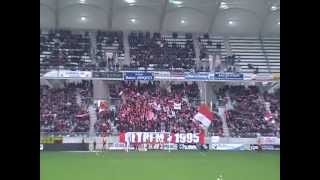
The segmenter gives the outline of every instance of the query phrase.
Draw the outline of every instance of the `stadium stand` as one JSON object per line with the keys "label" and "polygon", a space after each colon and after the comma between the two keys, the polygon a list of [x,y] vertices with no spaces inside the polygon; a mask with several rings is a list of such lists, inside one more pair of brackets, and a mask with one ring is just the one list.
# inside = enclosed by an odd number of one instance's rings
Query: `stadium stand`
{"label": "stadium stand", "polygon": [[[115,32],[109,31],[97,31],[96,38],[96,60],[100,68],[105,70],[106,67],[108,67],[108,70],[115,70],[119,68],[121,62],[124,61],[124,56],[123,37],[123,33],[120,31],[113,31]],[[108,56],[107,53],[111,53]]]}
{"label": "stadium stand", "polygon": [[280,38],[268,38],[264,37],[266,38],[262,38],[262,43],[264,50],[265,53],[268,60],[270,71],[270,72],[275,73],[280,73]]}
{"label": "stadium stand", "polygon": [[192,37],[190,34],[183,35],[179,35],[175,33],[171,35],[162,35],[158,33],[151,34],[150,32],[142,33],[144,32],[133,32],[129,34],[130,55],[131,61],[130,68],[137,68],[148,69],[177,70],[190,69],[194,68],[195,62],[194,60],[195,56]]}
{"label": "stadium stand", "polygon": [[[231,136],[236,137],[256,137],[258,134],[266,136],[275,136],[279,133],[280,129],[279,122],[280,124],[280,115],[275,118],[274,114],[272,118],[273,119],[265,120],[267,111],[266,112],[265,101],[271,101],[271,106],[270,108],[273,114],[278,109],[280,114],[280,108],[279,106],[280,102],[277,96],[266,93],[265,94],[259,93],[259,90],[257,86],[250,86],[247,88],[244,86],[227,86],[226,90],[230,96],[233,105],[233,109],[226,111],[226,118],[228,125],[229,129],[231,132]],[[273,122],[274,119],[277,123]]]}
{"label": "stadium stand", "polygon": [[98,31],[95,33],[83,31],[57,30],[46,30],[40,29],[40,60],[41,70],[48,69],[92,70],[106,70],[113,71],[121,69],[126,70],[184,70],[209,71],[208,55],[219,55],[221,60],[221,66],[216,65],[215,71],[255,73],[280,73],[280,42],[279,38],[238,37],[229,37],[227,38],[205,34],[197,36],[199,42],[200,46],[200,65],[197,69],[195,61],[195,47],[192,37],[197,35],[189,33],[184,34],[180,33],[165,34],[146,32],[132,32],[128,35],[130,59],[130,65],[124,65],[125,55],[123,40],[124,36],[122,31]]}
{"label": "stadium stand", "polygon": [[88,32],[81,32],[83,31],[78,32],[66,30],[40,30],[40,65],[42,69],[68,69],[81,70],[92,69],[93,64],[90,56],[90,38]]}
{"label": "stadium stand", "polygon": [[269,72],[269,68],[267,59],[265,53],[263,52],[263,48],[261,40],[259,38],[249,37],[230,37],[228,41],[229,45],[231,49],[232,53],[239,57],[239,61],[235,63],[240,66],[242,71],[242,72],[251,73],[255,72],[256,73],[267,73]]}
{"label": "stadium stand", "polygon": [[[52,89],[47,86],[40,86],[40,131],[46,133],[51,133],[65,135],[76,135],[79,133],[88,132],[89,128],[89,124],[88,105],[92,102],[88,99],[92,95],[91,86],[89,82],[82,82],[80,83],[69,83],[64,85],[64,88],[56,89]],[[77,95],[80,96],[80,103],[77,99]]]}
{"label": "stadium stand", "polygon": [[[158,132],[163,131],[170,132],[168,131],[179,132],[192,132],[199,131],[199,124],[191,120],[196,112],[196,108],[191,105],[189,98],[199,97],[199,89],[194,84],[188,85],[183,84],[173,85],[166,89],[161,89],[158,82],[151,82],[144,84],[139,82],[136,84],[133,82],[125,82],[121,85],[123,86],[120,92],[122,101],[117,109],[115,123],[118,128],[118,131],[148,131],[152,132],[156,131]],[[217,126],[213,126],[212,131],[217,132],[219,131]],[[188,90],[181,91],[181,86],[187,87]],[[176,103],[179,107],[174,108]]]}

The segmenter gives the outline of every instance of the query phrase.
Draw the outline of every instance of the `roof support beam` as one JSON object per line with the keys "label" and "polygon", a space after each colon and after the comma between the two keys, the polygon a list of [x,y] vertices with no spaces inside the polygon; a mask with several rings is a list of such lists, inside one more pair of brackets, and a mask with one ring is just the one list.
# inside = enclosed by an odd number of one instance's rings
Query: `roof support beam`
{"label": "roof support beam", "polygon": [[217,5],[215,10],[213,14],[212,12],[211,20],[209,26],[208,33],[211,33],[212,32],[212,28],[214,23],[216,19],[217,14],[218,14],[220,6],[222,0],[219,0],[217,1],[218,5]]}
{"label": "roof support beam", "polygon": [[170,0],[164,0],[164,4],[162,9],[163,9],[160,19],[159,32],[161,32],[162,34],[163,29],[163,25],[164,21],[168,6],[169,2],[168,1]]}
{"label": "roof support beam", "polygon": [[108,28],[110,29],[114,28],[112,26],[113,22],[112,24],[113,16],[114,13],[113,12],[114,0],[109,0],[110,3],[109,4],[110,6],[108,14]]}
{"label": "roof support beam", "polygon": [[57,0],[55,3],[55,8],[54,12],[55,16],[55,28],[58,28],[59,23],[58,19],[59,19],[58,9],[59,5],[59,3]]}

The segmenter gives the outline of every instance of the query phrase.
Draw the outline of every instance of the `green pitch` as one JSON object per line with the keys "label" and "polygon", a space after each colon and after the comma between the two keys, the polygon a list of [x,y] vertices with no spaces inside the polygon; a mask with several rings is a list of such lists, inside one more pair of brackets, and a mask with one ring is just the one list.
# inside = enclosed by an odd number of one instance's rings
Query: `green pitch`
{"label": "green pitch", "polygon": [[40,158],[41,174],[41,180],[217,180],[218,176],[222,175],[224,180],[280,180],[280,152],[228,152],[224,151],[196,152],[152,152],[107,152],[96,155],[96,153],[64,152],[41,152]]}

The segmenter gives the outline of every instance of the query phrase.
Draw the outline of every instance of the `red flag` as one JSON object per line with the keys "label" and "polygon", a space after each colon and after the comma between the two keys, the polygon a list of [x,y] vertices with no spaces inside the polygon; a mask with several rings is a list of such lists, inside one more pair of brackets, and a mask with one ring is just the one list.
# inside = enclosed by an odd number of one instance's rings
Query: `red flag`
{"label": "red flag", "polygon": [[200,130],[202,131],[199,133],[199,143],[201,144],[205,144],[205,135],[204,130]]}
{"label": "red flag", "polygon": [[79,118],[85,117],[90,115],[89,114],[89,113],[82,113],[84,114],[80,114],[74,115]]}
{"label": "red flag", "polygon": [[125,133],[124,132],[120,132],[119,137],[119,142],[121,143],[125,143]]}
{"label": "red flag", "polygon": [[107,101],[103,100],[104,101],[100,101],[99,108],[99,112],[104,111],[106,111],[108,107]]}
{"label": "red flag", "polygon": [[171,138],[171,142],[169,143],[175,143],[176,139],[175,141],[175,133],[171,132],[170,134]]}

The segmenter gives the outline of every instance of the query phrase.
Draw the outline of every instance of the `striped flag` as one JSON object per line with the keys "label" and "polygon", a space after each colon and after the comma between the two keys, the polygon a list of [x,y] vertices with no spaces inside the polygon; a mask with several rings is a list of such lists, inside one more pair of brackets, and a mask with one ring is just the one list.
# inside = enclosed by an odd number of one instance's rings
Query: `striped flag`
{"label": "striped flag", "polygon": [[213,119],[213,112],[210,112],[209,107],[205,104],[203,104],[199,106],[198,112],[194,117],[194,119],[200,122],[202,122],[200,123],[206,127],[209,127],[211,123],[211,122]]}

